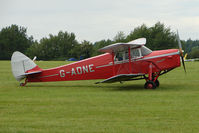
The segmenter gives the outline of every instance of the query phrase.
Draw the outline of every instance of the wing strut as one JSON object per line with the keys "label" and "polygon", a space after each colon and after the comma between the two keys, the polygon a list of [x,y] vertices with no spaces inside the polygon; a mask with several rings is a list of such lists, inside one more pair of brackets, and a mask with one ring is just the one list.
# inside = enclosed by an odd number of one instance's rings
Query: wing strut
{"label": "wing strut", "polygon": [[129,45],[128,50],[129,54],[128,52],[129,60],[129,72],[132,73],[132,69],[131,56],[131,50]]}
{"label": "wing strut", "polygon": [[112,57],[113,67],[113,76],[115,76],[115,68],[114,55],[115,55],[113,51],[112,53]]}

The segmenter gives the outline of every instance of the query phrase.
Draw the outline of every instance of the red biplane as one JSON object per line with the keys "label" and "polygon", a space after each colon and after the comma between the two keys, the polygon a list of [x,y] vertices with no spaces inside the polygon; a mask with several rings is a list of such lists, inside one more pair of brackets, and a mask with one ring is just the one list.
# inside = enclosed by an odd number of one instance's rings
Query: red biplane
{"label": "red biplane", "polygon": [[146,81],[144,87],[147,88],[154,89],[159,86],[158,77],[172,70],[177,67],[179,67],[181,63],[180,58],[181,57],[185,72],[185,67],[183,58],[182,49],[180,41],[178,36],[179,49],[173,49],[153,51],[143,45],[147,44],[145,38],[141,38],[131,41],[127,43],[116,43],[102,48],[98,50],[105,53],[104,54],[93,57],[76,62],[54,68],[48,69],[42,69],[34,63],[35,62],[23,54],[17,51],[13,53],[11,60],[12,70],[14,76],[16,80],[20,81],[25,78],[25,83],[21,83],[20,86],[25,86],[29,82],[40,82],[63,81],[82,80],[105,79],[105,80],[96,83],[108,83],[128,81],[134,80],[145,79]]}

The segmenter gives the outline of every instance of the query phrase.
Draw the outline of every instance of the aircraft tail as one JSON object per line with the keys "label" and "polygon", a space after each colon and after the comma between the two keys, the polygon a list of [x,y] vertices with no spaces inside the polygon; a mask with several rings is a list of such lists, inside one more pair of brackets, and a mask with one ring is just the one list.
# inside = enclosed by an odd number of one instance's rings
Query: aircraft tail
{"label": "aircraft tail", "polygon": [[11,60],[12,72],[14,76],[17,81],[21,81],[23,79],[28,75],[39,73],[43,72],[42,71],[42,69],[37,66],[34,62],[35,61],[33,61],[25,55],[22,53],[17,51],[15,52],[14,52],[11,58]]}

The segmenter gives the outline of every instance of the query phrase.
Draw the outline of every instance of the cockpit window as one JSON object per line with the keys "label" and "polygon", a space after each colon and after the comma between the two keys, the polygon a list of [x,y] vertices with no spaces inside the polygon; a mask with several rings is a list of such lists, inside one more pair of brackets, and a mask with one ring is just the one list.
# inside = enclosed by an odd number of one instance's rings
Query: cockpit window
{"label": "cockpit window", "polygon": [[124,56],[124,52],[117,52],[115,56],[115,61],[122,61]]}
{"label": "cockpit window", "polygon": [[141,48],[137,48],[135,49],[131,49],[131,58],[139,58],[141,56],[140,49]]}
{"label": "cockpit window", "polygon": [[[131,50],[131,59],[135,59],[139,58],[143,56],[145,56],[151,53],[152,51],[146,47],[145,46],[141,46],[143,47],[132,49]],[[125,51],[119,51],[115,53],[115,55],[114,60],[117,61],[122,61],[130,59],[129,58],[128,50],[123,50]]]}
{"label": "cockpit window", "polygon": [[153,52],[148,48],[144,46],[141,47],[141,52],[142,56],[145,56]]}

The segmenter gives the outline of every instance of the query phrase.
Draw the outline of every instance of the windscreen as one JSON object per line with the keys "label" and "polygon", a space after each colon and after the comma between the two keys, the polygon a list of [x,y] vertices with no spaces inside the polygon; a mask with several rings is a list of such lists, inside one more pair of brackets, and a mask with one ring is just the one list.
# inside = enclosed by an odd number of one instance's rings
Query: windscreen
{"label": "windscreen", "polygon": [[145,56],[151,53],[153,53],[151,52],[153,51],[148,48],[144,46],[141,47],[141,52],[142,56]]}

